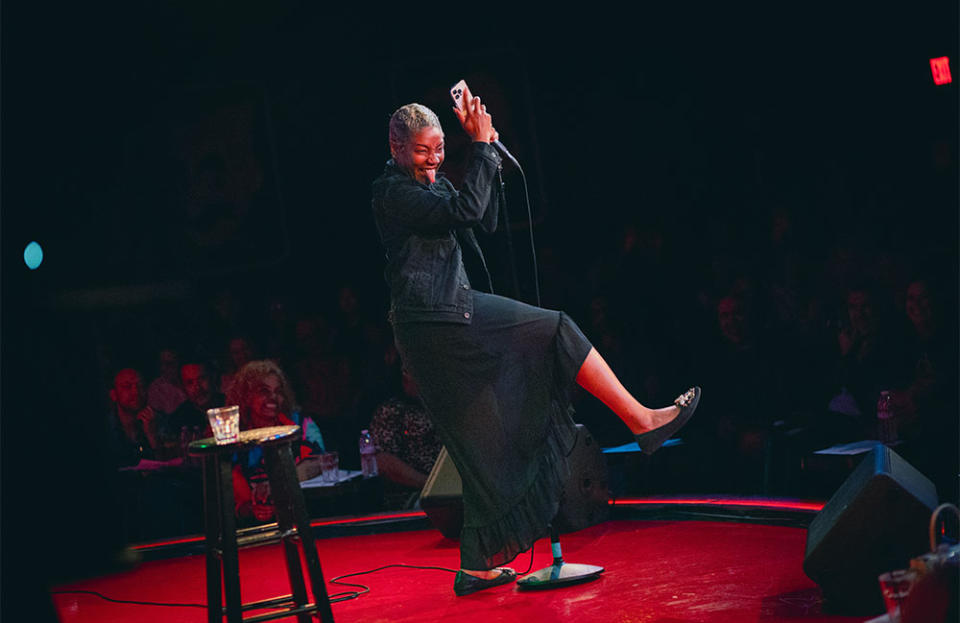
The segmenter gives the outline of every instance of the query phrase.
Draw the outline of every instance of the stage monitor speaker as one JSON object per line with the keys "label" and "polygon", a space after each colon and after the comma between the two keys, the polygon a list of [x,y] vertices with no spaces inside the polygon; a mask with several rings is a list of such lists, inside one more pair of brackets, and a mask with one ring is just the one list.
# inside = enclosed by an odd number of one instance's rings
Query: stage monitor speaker
{"label": "stage monitor speaker", "polygon": [[446,538],[459,539],[463,521],[462,488],[462,480],[445,447],[443,446],[422,490],[420,498],[420,505],[432,523]]}
{"label": "stage monitor speaker", "polygon": [[609,501],[610,497],[609,480],[606,462],[601,448],[596,440],[582,424],[577,424],[577,433],[574,447],[568,458],[570,474],[565,483],[555,527],[562,533],[574,532],[607,520],[609,516]]}
{"label": "stage monitor speaker", "polygon": [[[566,480],[556,523],[561,533],[576,531],[606,520],[609,515],[609,492],[607,466],[598,443],[583,425],[578,424],[575,444],[569,456],[570,476]],[[440,453],[421,493],[420,505],[434,526],[447,538],[458,539],[463,523],[462,482],[458,472],[444,447]]]}
{"label": "stage monitor speaker", "polygon": [[803,569],[822,589],[825,609],[836,613],[855,614],[880,614],[884,607],[877,576],[886,571],[908,567],[911,558],[928,550],[928,523],[937,503],[936,490],[932,482],[885,445],[877,444],[844,482],[810,524],[808,530]]}

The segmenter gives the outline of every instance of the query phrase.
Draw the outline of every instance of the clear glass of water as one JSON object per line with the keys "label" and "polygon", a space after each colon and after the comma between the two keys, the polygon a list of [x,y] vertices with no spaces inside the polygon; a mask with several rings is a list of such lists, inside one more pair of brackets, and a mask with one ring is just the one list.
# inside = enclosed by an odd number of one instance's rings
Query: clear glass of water
{"label": "clear glass of water", "polygon": [[239,438],[239,407],[234,405],[210,409],[207,410],[207,416],[217,444],[227,444],[237,442]]}

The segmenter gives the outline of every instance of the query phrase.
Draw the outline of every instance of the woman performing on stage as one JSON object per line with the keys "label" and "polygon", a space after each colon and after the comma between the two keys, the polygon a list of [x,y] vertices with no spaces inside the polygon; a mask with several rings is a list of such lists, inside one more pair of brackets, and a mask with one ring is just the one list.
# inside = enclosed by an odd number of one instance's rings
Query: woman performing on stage
{"label": "woman performing on stage", "polygon": [[[458,596],[514,581],[516,572],[502,567],[543,537],[556,514],[575,433],[569,397],[574,381],[602,401],[624,421],[645,453],[653,452],[689,419],[697,405],[701,391],[694,387],[677,398],[673,406],[652,410],[636,401],[571,319],[563,312],[546,310],[482,291],[492,288],[472,226],[491,233],[497,226],[500,190],[499,175],[501,160],[492,143],[498,136],[481,98],[468,96],[464,110],[454,109],[464,130],[474,142],[460,191],[437,171],[444,159],[444,135],[436,114],[420,104],[405,105],[392,115],[389,125],[390,160],[372,188],[372,206],[387,262],[385,273],[391,292],[390,317],[399,354],[416,382],[440,438],[459,471],[463,484],[464,523],[460,541],[461,565],[453,587]],[[482,269],[471,281],[467,276],[464,258]]]}

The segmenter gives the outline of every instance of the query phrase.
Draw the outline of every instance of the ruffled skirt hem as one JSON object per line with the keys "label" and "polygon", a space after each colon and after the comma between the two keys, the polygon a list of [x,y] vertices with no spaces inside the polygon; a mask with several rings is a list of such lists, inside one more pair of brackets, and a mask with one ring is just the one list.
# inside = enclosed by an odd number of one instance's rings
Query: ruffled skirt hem
{"label": "ruffled skirt hem", "polygon": [[530,549],[537,540],[547,535],[549,526],[557,514],[564,484],[569,475],[568,457],[576,440],[576,428],[572,418],[572,409],[554,402],[543,450],[540,456],[537,476],[522,497],[510,506],[508,511],[494,521],[482,526],[464,525],[461,535],[461,567],[473,570],[489,569],[509,563],[519,554]]}

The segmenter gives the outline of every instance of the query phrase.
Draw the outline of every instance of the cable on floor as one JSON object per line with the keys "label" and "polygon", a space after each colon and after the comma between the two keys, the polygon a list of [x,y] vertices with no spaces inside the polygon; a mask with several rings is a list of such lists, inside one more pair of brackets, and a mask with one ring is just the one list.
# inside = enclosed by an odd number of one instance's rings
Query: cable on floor
{"label": "cable on floor", "polygon": [[[331,579],[328,583],[362,589],[358,591],[351,590],[328,595],[329,603],[336,603],[343,601],[355,599],[370,591],[369,586],[340,581],[346,578],[374,573],[389,568],[405,568],[427,570],[437,570],[457,573],[458,570],[435,566],[424,566],[397,563],[386,565],[370,570],[341,575]],[[86,594],[95,596],[112,603],[138,605],[168,607],[176,607],[207,608],[207,604],[191,603],[161,602],[134,600],[124,600],[112,598],[96,591],[77,589],[71,590],[58,590],[50,591],[50,595],[65,594]],[[526,575],[532,570],[534,550],[531,546],[529,563],[526,570],[518,575]]]}

